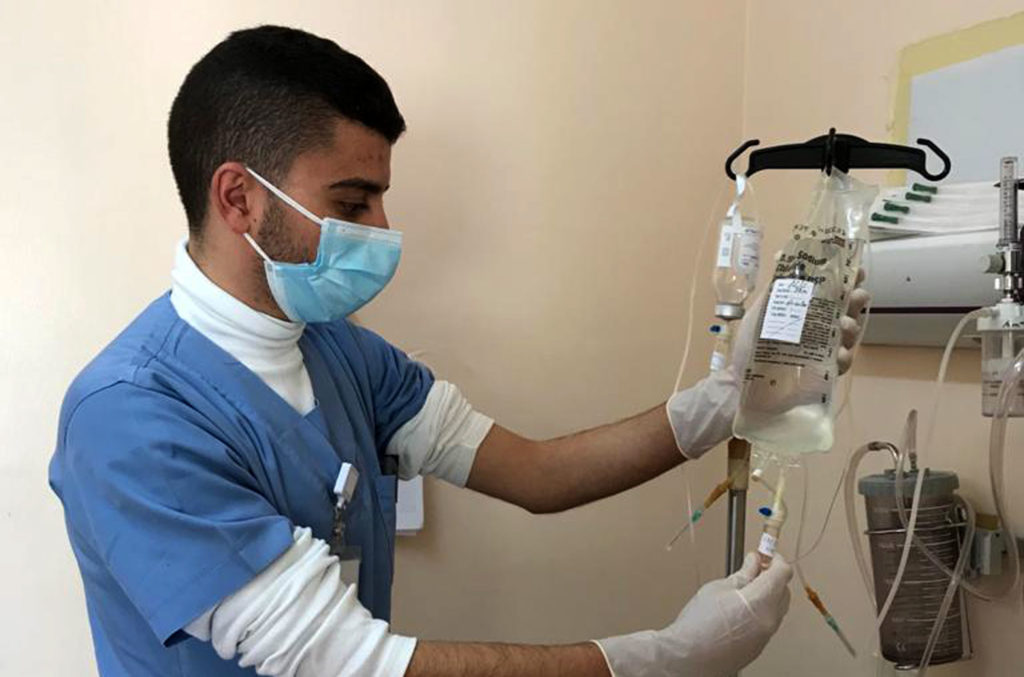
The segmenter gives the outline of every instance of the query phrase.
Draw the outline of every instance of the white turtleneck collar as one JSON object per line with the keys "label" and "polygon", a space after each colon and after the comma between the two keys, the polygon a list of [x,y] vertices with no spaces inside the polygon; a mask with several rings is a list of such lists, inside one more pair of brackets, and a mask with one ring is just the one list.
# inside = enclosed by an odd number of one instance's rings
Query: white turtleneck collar
{"label": "white turtleneck collar", "polygon": [[306,325],[277,319],[253,309],[218,286],[201,271],[188,253],[185,239],[177,246],[172,274],[171,303],[182,319],[261,378],[268,386],[304,416],[316,406],[311,383],[298,344]]}

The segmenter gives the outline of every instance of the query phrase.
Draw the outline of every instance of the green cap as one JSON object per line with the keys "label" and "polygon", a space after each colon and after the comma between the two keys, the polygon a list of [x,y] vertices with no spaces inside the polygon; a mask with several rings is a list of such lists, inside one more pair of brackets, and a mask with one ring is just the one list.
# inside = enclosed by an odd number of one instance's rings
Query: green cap
{"label": "green cap", "polygon": [[876,222],[880,222],[894,224],[899,224],[899,218],[894,216],[881,214],[876,212],[871,214],[871,221]]}
{"label": "green cap", "polygon": [[913,191],[920,193],[936,194],[938,191],[938,187],[926,185],[927,184],[914,183],[911,187]]}
{"label": "green cap", "polygon": [[885,201],[883,204],[883,208],[885,211],[896,212],[906,214],[910,212],[910,206],[898,204],[893,202]]}
{"label": "green cap", "polygon": [[905,193],[905,198],[908,200],[922,202],[932,202],[932,196],[911,192]]}

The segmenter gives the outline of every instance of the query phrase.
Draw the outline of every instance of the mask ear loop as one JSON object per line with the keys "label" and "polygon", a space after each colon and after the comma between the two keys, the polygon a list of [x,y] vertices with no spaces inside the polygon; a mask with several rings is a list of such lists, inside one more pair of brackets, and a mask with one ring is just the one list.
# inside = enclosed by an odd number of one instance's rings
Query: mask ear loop
{"label": "mask ear loop", "polygon": [[[323,228],[322,219],[318,217],[248,166],[245,166],[246,171],[274,195],[278,198],[307,218]],[[257,243],[247,231],[243,236],[263,259],[270,264],[274,262]]]}
{"label": "mask ear loop", "polygon": [[243,236],[265,262],[269,263],[273,263],[273,261],[256,242],[247,231]]}
{"label": "mask ear loop", "polygon": [[314,214],[282,191],[256,172],[247,166],[244,167],[250,174],[273,194],[304,216],[318,225],[322,227],[322,219]]}

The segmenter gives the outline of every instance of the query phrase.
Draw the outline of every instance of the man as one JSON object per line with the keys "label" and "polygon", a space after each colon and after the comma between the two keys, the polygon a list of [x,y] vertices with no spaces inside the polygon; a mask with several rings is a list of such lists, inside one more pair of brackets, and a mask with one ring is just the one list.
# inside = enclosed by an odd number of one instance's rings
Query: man
{"label": "man", "polygon": [[[562,511],[637,486],[729,437],[744,355],[727,371],[630,420],[559,439],[538,442],[520,437],[472,409],[459,392],[376,335],[344,319],[376,295],[392,277],[400,254],[401,234],[389,231],[382,198],[389,185],[391,148],[406,126],[383,79],[361,60],[328,41],[297,30],[268,26],[234,33],[193,66],[175,99],[169,121],[169,154],[190,232],[177,251],[171,293],[156,300],[77,377],[65,398],[50,483],[64,504],[68,532],[83,578],[98,664],[102,676],[277,675],[653,675],[733,673],[758,655],[788,609],[790,568],[779,558],[763,573],[751,556],[738,574],[704,586],[668,628],[575,645],[551,647],[417,641],[388,631],[394,550],[396,478],[426,473],[539,513]],[[843,342],[852,347],[858,327],[849,319]]]}

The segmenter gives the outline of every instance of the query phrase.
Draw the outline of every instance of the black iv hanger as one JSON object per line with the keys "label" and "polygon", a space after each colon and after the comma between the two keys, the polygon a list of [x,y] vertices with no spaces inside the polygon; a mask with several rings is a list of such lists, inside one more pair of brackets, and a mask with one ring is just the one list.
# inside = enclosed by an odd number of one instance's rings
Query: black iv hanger
{"label": "black iv hanger", "polygon": [[[852,169],[905,169],[914,171],[929,180],[938,182],[950,173],[951,162],[948,156],[934,143],[928,139],[918,138],[917,143],[932,150],[945,166],[937,173],[929,172],[926,165],[927,155],[923,149],[893,144],[871,142],[853,135],[839,134],[832,127],[827,135],[816,137],[802,143],[780,145],[758,149],[750,153],[746,174],[747,178],[760,171],[779,169],[818,169],[830,174],[833,167],[847,173]],[[752,139],[745,142],[726,159],[725,170],[731,181],[737,177],[731,166],[746,150],[760,144],[760,140]]]}

